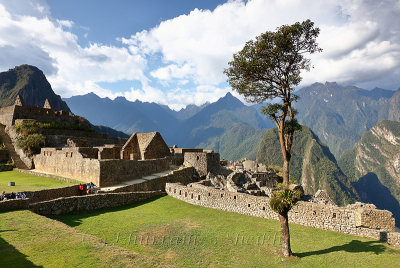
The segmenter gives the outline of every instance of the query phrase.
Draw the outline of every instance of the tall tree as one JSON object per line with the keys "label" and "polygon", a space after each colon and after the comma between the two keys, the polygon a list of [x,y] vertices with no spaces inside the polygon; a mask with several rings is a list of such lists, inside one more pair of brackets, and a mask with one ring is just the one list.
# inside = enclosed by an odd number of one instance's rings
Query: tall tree
{"label": "tall tree", "polygon": [[242,50],[233,55],[233,60],[229,62],[229,67],[224,71],[233,90],[244,96],[247,101],[261,103],[268,99],[279,100],[262,108],[262,113],[271,118],[277,125],[283,159],[283,190],[274,194],[270,201],[271,208],[278,212],[281,223],[282,241],[282,254],[286,256],[292,255],[290,244],[290,237],[288,221],[288,212],[297,201],[299,197],[297,193],[289,189],[289,168],[294,132],[301,129],[295,117],[297,112],[291,105],[299,98],[293,92],[302,79],[300,75],[302,70],[310,71],[310,59],[305,58],[305,54],[311,54],[322,51],[317,44],[316,39],[320,31],[310,19],[290,25],[283,25],[274,32],[268,31],[247,42]]}

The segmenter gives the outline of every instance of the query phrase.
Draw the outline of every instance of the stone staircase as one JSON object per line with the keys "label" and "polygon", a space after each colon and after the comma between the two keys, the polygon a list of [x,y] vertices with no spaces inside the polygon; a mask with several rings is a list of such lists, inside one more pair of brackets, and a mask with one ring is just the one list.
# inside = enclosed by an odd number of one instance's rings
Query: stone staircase
{"label": "stone staircase", "polygon": [[17,168],[22,169],[29,169],[29,168],[21,159],[19,155],[15,150],[15,148],[8,134],[6,133],[4,125],[0,124],[0,138],[3,143],[7,149],[9,153],[12,160]]}

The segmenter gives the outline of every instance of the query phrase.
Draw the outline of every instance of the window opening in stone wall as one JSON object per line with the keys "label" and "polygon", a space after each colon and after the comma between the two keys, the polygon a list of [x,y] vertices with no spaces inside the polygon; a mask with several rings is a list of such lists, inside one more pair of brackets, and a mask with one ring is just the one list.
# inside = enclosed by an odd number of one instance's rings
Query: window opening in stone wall
{"label": "window opening in stone wall", "polygon": [[194,196],[192,192],[191,197],[191,199],[193,199],[193,195]]}
{"label": "window opening in stone wall", "polygon": [[169,191],[171,192],[171,187],[169,187]]}
{"label": "window opening in stone wall", "polygon": [[174,193],[176,193],[176,189],[174,189]]}
{"label": "window opening in stone wall", "polygon": [[200,158],[199,156],[196,157],[197,159],[198,162]]}
{"label": "window opening in stone wall", "polygon": [[208,196],[211,196],[211,193],[208,193]]}
{"label": "window opening in stone wall", "polygon": [[73,155],[73,152],[71,152],[70,157],[74,156]]}
{"label": "window opening in stone wall", "polygon": [[198,195],[198,200],[200,200],[200,195]]}
{"label": "window opening in stone wall", "polygon": [[234,200],[236,200],[236,196],[234,196]]}
{"label": "window opening in stone wall", "polygon": [[179,195],[181,195],[181,189],[179,192]]}
{"label": "window opening in stone wall", "polygon": [[187,192],[185,192],[185,197],[187,197]]}
{"label": "window opening in stone wall", "polygon": [[223,194],[221,194],[221,199],[223,196]]}
{"label": "window opening in stone wall", "polygon": [[66,152],[66,157],[68,157],[68,152]]}
{"label": "window opening in stone wall", "polygon": [[316,211],[313,211],[313,215],[315,216],[316,215]]}
{"label": "window opening in stone wall", "polygon": [[336,213],[333,213],[333,218],[336,218]]}
{"label": "window opening in stone wall", "polygon": [[248,204],[248,207],[250,207],[250,204]]}
{"label": "window opening in stone wall", "polygon": [[265,211],[266,208],[264,207],[261,209]]}

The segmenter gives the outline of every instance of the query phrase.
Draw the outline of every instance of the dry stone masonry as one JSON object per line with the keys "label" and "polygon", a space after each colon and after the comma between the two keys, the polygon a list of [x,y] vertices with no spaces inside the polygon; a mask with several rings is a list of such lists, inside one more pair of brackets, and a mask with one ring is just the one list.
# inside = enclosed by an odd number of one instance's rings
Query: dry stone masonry
{"label": "dry stone masonry", "polygon": [[[395,232],[395,222],[391,212],[384,210],[378,210],[374,205],[357,204],[341,207],[316,203],[300,201],[289,213],[289,222],[297,224],[354,235],[362,236],[387,241],[390,245],[400,246],[400,234]],[[196,205],[253,216],[276,220],[279,220],[278,216],[269,206],[269,198],[264,196],[257,196],[241,193],[235,193],[216,189],[197,183],[193,183],[186,186],[178,183],[166,183],[166,190],[167,194],[180,200]]]}

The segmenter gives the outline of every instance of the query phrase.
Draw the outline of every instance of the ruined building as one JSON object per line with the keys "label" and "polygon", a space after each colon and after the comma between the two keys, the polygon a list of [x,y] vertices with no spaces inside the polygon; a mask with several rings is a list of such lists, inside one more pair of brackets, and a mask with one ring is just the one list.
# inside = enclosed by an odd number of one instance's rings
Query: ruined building
{"label": "ruined building", "polygon": [[86,182],[91,182],[100,187],[106,187],[141,178],[162,171],[168,170],[170,165],[169,149],[159,132],[152,132],[150,133],[134,133],[128,141],[122,147],[115,145],[107,145],[95,147],[76,147],[54,148],[42,148],[40,154],[34,156],[35,169],[39,171],[50,173]]}

